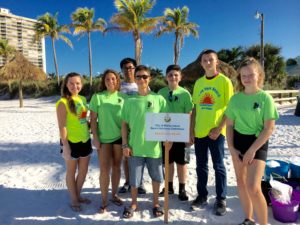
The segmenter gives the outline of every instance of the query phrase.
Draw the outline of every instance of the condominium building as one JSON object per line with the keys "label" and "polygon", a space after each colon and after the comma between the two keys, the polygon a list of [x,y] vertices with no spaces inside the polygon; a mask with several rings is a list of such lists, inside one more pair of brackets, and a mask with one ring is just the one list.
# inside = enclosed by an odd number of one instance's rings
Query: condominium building
{"label": "condominium building", "polygon": [[[0,8],[0,39],[4,40],[8,40],[9,45],[13,46],[19,51],[31,62],[35,65],[41,68],[46,73],[46,65],[45,46],[45,42],[44,38],[40,40],[36,41],[34,40],[35,32],[34,27],[37,22],[37,20],[32,19],[19,16],[12,14],[9,9]],[[0,56],[0,67],[4,65],[6,61],[5,57]]]}

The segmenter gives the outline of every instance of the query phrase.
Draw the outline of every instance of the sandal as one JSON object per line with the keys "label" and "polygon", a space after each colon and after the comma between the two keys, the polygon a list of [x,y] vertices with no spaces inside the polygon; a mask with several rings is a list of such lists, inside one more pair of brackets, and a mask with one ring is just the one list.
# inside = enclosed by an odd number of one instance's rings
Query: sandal
{"label": "sandal", "polygon": [[115,195],[115,197],[114,195],[112,199],[110,199],[111,202],[118,206],[122,206],[123,204],[123,202],[119,196]]}
{"label": "sandal", "polygon": [[137,210],[130,207],[124,207],[123,216],[123,218],[128,219],[132,217],[133,217],[134,213],[134,212]]}
{"label": "sandal", "polygon": [[164,213],[161,207],[159,206],[155,207],[153,209],[153,216],[155,217],[159,217],[163,215]]}
{"label": "sandal", "polygon": [[101,206],[99,212],[101,214],[105,213],[106,211],[107,213],[107,205],[103,206]]}
{"label": "sandal", "polygon": [[71,210],[75,212],[81,212],[82,210],[81,206],[79,205],[70,205]]}

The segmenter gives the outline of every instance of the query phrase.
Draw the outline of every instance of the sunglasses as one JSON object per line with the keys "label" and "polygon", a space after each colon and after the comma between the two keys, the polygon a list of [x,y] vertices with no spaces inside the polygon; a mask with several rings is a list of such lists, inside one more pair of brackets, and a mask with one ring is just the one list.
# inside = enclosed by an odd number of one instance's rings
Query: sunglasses
{"label": "sunglasses", "polygon": [[135,76],[136,81],[137,80],[142,80],[140,79],[146,80],[150,77],[147,75],[139,75]]}

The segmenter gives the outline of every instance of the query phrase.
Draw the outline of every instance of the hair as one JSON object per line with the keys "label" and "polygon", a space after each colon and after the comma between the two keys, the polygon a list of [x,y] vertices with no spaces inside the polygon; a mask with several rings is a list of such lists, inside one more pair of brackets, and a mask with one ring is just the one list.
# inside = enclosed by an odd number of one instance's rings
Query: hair
{"label": "hair", "polygon": [[61,93],[61,97],[66,98],[68,102],[68,106],[70,110],[70,112],[76,115],[76,109],[74,100],[72,99],[72,95],[67,87],[68,80],[73,77],[80,77],[81,80],[81,76],[80,74],[75,72],[70,72],[72,73],[67,74],[62,84]]}
{"label": "hair", "polygon": [[259,76],[258,79],[258,85],[261,89],[263,86],[265,77],[265,73],[261,65],[255,58],[251,57],[246,57],[241,63],[237,71],[238,72],[237,79],[236,77],[237,83],[236,89],[239,93],[240,92],[244,90],[244,87],[241,81],[241,74],[240,72],[243,67],[250,66],[250,65],[255,67],[257,70]]}
{"label": "hair", "polygon": [[110,69],[106,69],[108,70],[105,70],[101,79],[100,86],[100,92],[103,91],[107,90],[107,88],[105,84],[105,80],[106,76],[110,73],[114,74],[117,80],[117,85],[116,90],[119,91],[120,89],[120,77],[118,73],[119,72],[115,72],[117,71]]}
{"label": "hair", "polygon": [[125,64],[132,63],[134,66],[135,68],[137,65],[136,60],[131,58],[124,58],[120,63],[120,68],[122,69]]}
{"label": "hair", "polygon": [[216,56],[218,60],[218,57],[217,52],[211,49],[204,49],[200,54],[200,63],[202,60],[203,55],[207,54],[211,54],[212,53],[216,55]]}
{"label": "hair", "polygon": [[181,67],[179,65],[171,64],[173,65],[169,65],[166,70],[166,74],[167,74],[172,70],[173,70],[177,71],[181,73]]}
{"label": "hair", "polygon": [[149,68],[147,66],[143,65],[140,65],[136,67],[135,70],[134,74],[136,75],[137,72],[142,71],[146,71],[149,75],[150,76],[151,76],[151,72]]}

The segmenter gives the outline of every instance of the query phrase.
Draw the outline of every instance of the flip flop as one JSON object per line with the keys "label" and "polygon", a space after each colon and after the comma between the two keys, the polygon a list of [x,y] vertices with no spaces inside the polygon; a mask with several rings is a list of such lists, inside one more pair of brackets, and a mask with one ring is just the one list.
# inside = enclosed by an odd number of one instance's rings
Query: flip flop
{"label": "flip flop", "polygon": [[81,212],[82,210],[81,206],[79,205],[70,205],[71,210],[75,212]]}
{"label": "flip flop", "polygon": [[118,206],[122,206],[123,205],[123,201],[116,195],[111,199],[110,200],[111,202]]}
{"label": "flip flop", "polygon": [[123,218],[128,219],[132,217],[133,217],[134,213],[134,212],[137,210],[130,207],[124,207],[123,216]]}
{"label": "flip flop", "polygon": [[153,216],[155,217],[159,217],[163,215],[164,213],[161,207],[159,205],[158,207],[154,207],[152,211],[153,211]]}

